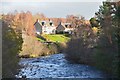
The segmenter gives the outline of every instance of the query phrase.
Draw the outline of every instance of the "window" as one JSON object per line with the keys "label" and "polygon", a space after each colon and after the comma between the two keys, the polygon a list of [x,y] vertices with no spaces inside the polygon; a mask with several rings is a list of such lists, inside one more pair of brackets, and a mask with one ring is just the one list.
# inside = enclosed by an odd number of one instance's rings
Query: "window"
{"label": "window", "polygon": [[50,22],[50,26],[52,26],[52,22]]}
{"label": "window", "polygon": [[68,26],[69,25],[65,25],[66,29]]}
{"label": "window", "polygon": [[44,22],[40,23],[42,24],[43,27],[45,23]]}

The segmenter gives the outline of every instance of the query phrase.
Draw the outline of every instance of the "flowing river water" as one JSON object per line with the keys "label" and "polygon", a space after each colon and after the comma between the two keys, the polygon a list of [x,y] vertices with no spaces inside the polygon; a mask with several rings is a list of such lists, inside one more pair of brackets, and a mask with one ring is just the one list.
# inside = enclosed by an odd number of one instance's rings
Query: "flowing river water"
{"label": "flowing river water", "polygon": [[108,78],[108,74],[105,73],[99,70],[94,67],[86,65],[78,64],[74,64],[69,62],[64,58],[64,54],[53,54],[55,55],[45,56],[47,57],[33,58],[29,58],[21,59],[19,63],[22,67],[23,66],[20,71],[18,75],[15,76],[19,78],[20,78],[24,76],[27,78]]}

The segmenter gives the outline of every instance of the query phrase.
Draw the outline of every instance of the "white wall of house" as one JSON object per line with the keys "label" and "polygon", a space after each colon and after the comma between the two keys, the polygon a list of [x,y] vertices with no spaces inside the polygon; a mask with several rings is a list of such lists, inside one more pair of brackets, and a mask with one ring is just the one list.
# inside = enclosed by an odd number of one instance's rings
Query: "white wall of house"
{"label": "white wall of house", "polygon": [[45,34],[55,34],[56,27],[50,26],[42,26],[42,33]]}
{"label": "white wall of house", "polygon": [[64,32],[69,32],[67,33],[72,34],[72,30],[73,32],[74,28],[65,28]]}

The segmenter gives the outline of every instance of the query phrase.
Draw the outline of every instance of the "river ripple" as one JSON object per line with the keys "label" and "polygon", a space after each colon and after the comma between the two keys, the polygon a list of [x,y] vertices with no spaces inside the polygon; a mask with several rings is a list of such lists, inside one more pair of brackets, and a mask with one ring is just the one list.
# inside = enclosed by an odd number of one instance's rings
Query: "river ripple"
{"label": "river ripple", "polygon": [[64,58],[64,54],[55,54],[50,56],[38,58],[34,58],[20,59],[22,60],[18,63],[22,66],[24,67],[20,70],[20,71],[18,75],[16,75],[16,77],[21,78],[23,76],[25,76],[27,78],[106,78],[106,76],[109,76],[103,72],[99,70],[98,70],[94,67],[89,66],[80,64],[74,64],[70,63]]}

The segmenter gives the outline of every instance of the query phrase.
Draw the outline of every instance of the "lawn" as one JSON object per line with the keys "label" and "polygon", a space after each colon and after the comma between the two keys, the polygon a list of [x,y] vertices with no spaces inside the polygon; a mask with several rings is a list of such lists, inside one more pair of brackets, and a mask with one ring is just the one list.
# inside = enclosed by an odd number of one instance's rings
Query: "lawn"
{"label": "lawn", "polygon": [[41,36],[45,37],[43,38],[46,38],[47,41],[56,42],[61,42],[59,43],[66,42],[71,38],[65,36],[61,34],[49,35],[51,34],[45,34]]}

